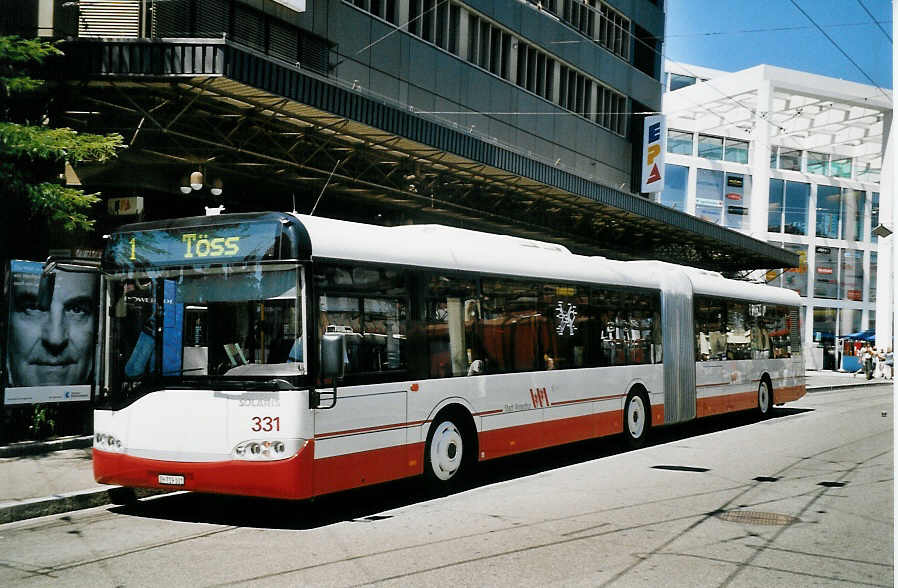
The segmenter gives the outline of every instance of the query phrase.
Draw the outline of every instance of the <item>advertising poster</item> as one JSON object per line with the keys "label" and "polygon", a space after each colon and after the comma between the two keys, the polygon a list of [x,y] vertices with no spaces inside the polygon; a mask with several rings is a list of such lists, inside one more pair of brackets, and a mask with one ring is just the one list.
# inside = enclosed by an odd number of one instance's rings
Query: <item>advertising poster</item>
{"label": "advertising poster", "polygon": [[91,401],[91,395],[98,320],[99,275],[95,270],[58,267],[44,274],[42,262],[11,260],[5,286],[8,301],[4,352],[4,405],[58,402]]}

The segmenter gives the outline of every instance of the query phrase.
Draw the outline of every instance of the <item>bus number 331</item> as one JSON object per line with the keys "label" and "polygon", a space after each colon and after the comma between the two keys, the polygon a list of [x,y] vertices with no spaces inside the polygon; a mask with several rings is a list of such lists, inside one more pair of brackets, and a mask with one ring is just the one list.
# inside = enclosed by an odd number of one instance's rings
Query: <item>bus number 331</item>
{"label": "bus number 331", "polygon": [[265,432],[280,431],[280,421],[279,417],[269,417],[271,416],[260,417],[256,416],[251,419],[253,424],[251,428],[252,432]]}

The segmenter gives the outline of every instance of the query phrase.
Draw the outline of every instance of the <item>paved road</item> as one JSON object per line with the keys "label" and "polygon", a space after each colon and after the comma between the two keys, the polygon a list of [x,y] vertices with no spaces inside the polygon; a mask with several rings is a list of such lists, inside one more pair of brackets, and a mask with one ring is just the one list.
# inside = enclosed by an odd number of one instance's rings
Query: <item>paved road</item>
{"label": "paved road", "polygon": [[638,451],[624,451],[611,441],[592,442],[491,463],[469,489],[446,497],[427,496],[412,483],[397,483],[329,497],[303,504],[184,494],[145,499],[135,506],[98,508],[0,526],[0,585],[108,586],[139,585],[207,586],[224,584],[342,586],[367,585],[505,586],[510,585],[618,586],[893,586],[892,536],[893,430],[891,389],[881,388],[813,393],[762,423],[741,415],[656,432],[653,445]]}

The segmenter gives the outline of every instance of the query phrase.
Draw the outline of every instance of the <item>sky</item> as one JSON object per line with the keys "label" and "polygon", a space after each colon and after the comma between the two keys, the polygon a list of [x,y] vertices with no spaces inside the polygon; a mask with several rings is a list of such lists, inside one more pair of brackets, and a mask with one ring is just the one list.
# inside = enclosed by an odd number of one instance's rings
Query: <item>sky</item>
{"label": "sky", "polygon": [[[761,64],[768,64],[892,89],[892,44],[888,37],[892,37],[892,0],[666,0],[667,23],[664,53],[669,60],[727,71],[736,71]],[[815,26],[814,21],[834,40],[835,45]],[[885,33],[873,21],[867,11],[880,23]]]}

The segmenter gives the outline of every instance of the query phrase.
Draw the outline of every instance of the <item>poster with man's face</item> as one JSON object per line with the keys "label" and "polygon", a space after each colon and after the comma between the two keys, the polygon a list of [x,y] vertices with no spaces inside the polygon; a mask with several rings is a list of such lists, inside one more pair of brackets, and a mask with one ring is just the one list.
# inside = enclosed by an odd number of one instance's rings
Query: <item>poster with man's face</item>
{"label": "poster with man's face", "polygon": [[97,331],[99,276],[97,272],[58,267],[50,273],[43,273],[43,263],[13,260],[10,264],[8,291],[9,295],[5,365],[6,377],[4,399],[5,405],[54,402],[90,401]]}

